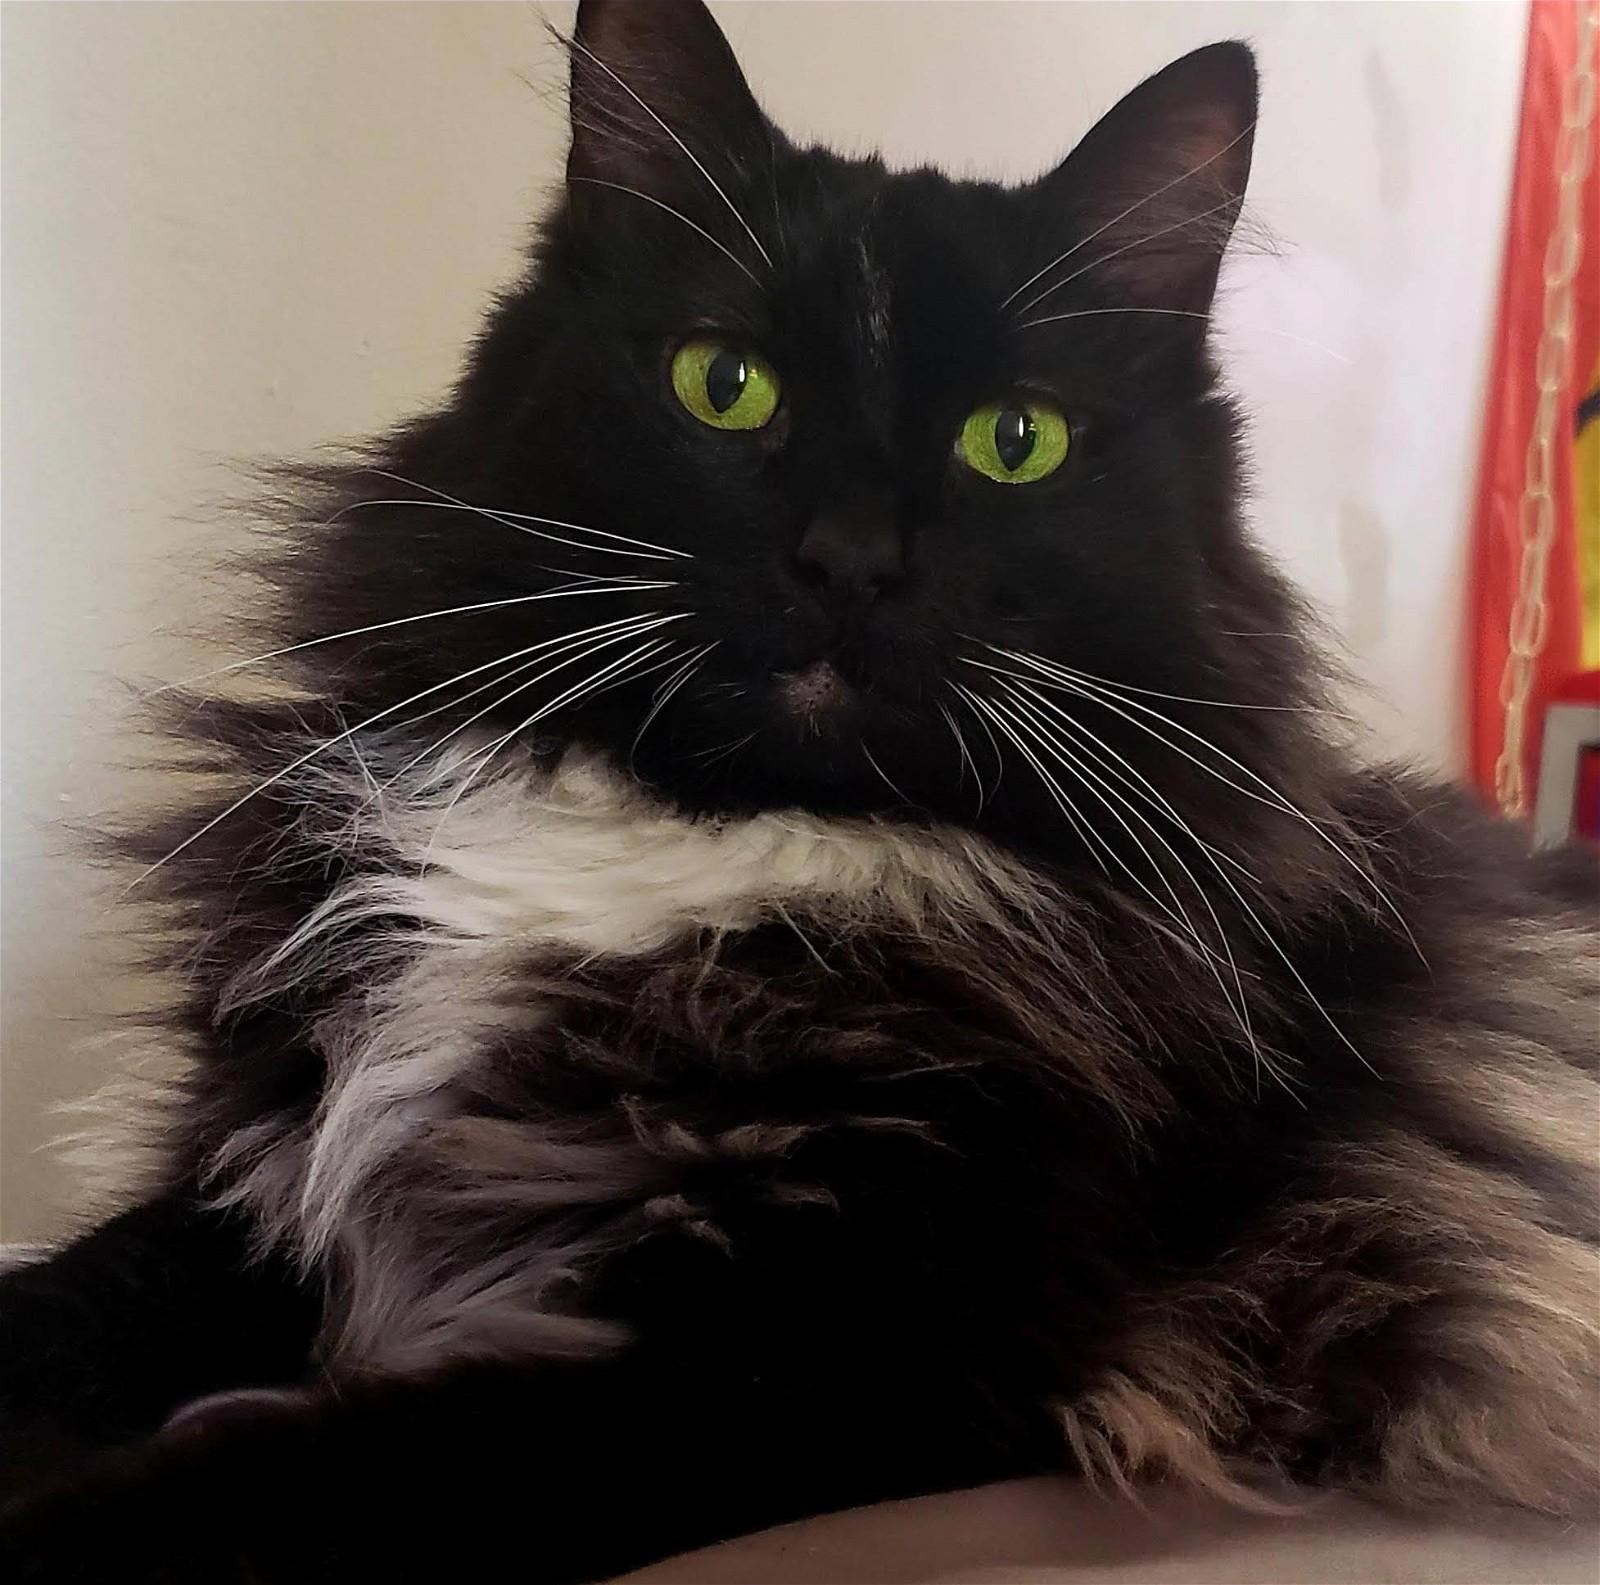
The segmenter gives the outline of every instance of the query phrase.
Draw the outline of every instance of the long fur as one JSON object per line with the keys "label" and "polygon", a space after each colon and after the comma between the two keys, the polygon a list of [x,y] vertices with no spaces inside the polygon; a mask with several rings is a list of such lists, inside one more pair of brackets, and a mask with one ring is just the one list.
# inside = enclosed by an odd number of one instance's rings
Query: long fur
{"label": "long fur", "polygon": [[[1013,191],[794,148],[765,120],[700,6],[586,0],[573,46],[570,182],[446,406],[352,461],[284,475],[282,536],[260,566],[268,654],[164,699],[180,798],[113,838],[177,994],[155,1034],[169,1068],[126,1210],[0,1286],[0,1486],[19,1492],[0,1549],[54,1577],[213,1581],[467,1577],[503,1555],[531,1489],[541,1500],[530,1579],[591,1580],[681,1547],[829,1507],[1051,1468],[1124,1490],[1165,1478],[1259,1505],[1265,1481],[1347,1486],[1397,1502],[1593,1513],[1600,1442],[1596,872],[1590,855],[1527,856],[1518,836],[1430,777],[1362,763],[1334,729],[1304,609],[1240,524],[1239,420],[1205,349],[1204,318],[1247,175],[1256,86],[1248,50],[1214,45],[1144,83],[1041,181]],[[707,327],[768,357],[787,393],[765,429],[723,434],[684,410],[666,373],[676,346]],[[1047,391],[1072,436],[1060,470],[1022,489],[980,478],[951,452],[963,412]],[[428,1520],[372,1534],[374,1503]]]}

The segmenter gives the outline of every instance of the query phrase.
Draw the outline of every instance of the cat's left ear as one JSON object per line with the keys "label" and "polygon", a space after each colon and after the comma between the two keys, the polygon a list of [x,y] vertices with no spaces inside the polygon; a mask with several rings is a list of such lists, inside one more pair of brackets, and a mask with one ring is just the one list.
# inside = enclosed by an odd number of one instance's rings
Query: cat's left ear
{"label": "cat's left ear", "polygon": [[1194,313],[1209,312],[1222,256],[1237,220],[1249,175],[1258,99],[1254,55],[1246,44],[1228,41],[1199,49],[1169,65],[1129,93],[1098,122],[1058,168],[1038,183],[1036,201],[1047,207],[1046,232],[1071,244],[1071,255],[1017,296],[1021,304],[1081,273],[1116,300],[1134,306]]}
{"label": "cat's left ear", "polygon": [[611,184],[683,209],[701,219],[700,198],[718,204],[714,186],[736,181],[754,159],[770,151],[770,127],[752,96],[730,47],[702,0],[581,0],[570,46],[571,143],[566,168],[573,204],[582,209],[584,185]]}

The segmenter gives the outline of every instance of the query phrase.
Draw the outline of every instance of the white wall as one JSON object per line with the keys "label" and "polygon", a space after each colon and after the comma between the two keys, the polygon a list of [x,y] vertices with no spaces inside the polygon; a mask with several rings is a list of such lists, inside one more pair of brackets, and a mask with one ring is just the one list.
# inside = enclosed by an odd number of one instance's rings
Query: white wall
{"label": "white wall", "polygon": [[[294,452],[389,423],[438,394],[489,290],[511,272],[526,213],[560,168],[559,63],[531,6],[460,4],[13,4],[4,13],[4,858],[3,1229],[12,1238],[60,1227],[72,1186],[38,1144],[58,1129],[45,1108],[94,1087],[105,1059],[74,1047],[133,994],[115,953],[119,922],[59,827],[127,799],[114,677],[174,676],[217,662],[170,631],[208,596],[184,578],[229,457]],[[1234,380],[1254,415],[1258,529],[1327,610],[1381,698],[1373,717],[1383,743],[1454,768],[1462,759],[1457,630],[1464,530],[1519,80],[1521,5],[809,3],[716,6],[764,103],[793,132],[960,171],[1024,177],[1047,165],[1124,89],[1186,48],[1220,37],[1249,37],[1262,55],[1264,92],[1253,209],[1285,246],[1282,258],[1238,261],[1221,311]]]}

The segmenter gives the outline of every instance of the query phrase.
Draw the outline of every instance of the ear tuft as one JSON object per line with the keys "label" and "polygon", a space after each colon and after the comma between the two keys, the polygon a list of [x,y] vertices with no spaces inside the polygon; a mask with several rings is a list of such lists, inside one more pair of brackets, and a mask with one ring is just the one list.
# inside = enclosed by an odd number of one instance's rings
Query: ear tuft
{"label": "ear tuft", "polygon": [[1222,256],[1237,220],[1249,174],[1258,99],[1253,51],[1241,42],[1223,42],[1195,50],[1149,78],[1109,111],[1040,187],[1041,198],[1069,226],[1073,248],[1017,297],[1021,309],[1048,313],[1043,300],[1071,280],[1084,275],[1121,303],[1186,313],[1209,311]]}

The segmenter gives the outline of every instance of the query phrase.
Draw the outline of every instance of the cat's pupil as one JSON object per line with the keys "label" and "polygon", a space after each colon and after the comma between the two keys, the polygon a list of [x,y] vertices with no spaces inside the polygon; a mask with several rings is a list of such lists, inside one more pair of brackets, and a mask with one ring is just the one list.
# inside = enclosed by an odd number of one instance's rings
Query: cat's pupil
{"label": "cat's pupil", "polygon": [[1034,448],[1037,437],[1034,422],[1026,409],[1004,408],[997,416],[995,427],[995,440],[996,452],[1003,465],[1014,473],[1026,460]]}
{"label": "cat's pupil", "polygon": [[736,402],[743,391],[748,377],[746,362],[740,352],[722,351],[710,362],[706,369],[705,384],[707,398],[716,412],[724,413]]}

